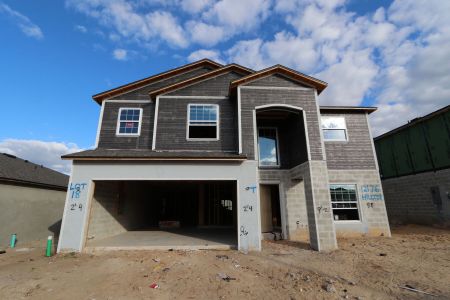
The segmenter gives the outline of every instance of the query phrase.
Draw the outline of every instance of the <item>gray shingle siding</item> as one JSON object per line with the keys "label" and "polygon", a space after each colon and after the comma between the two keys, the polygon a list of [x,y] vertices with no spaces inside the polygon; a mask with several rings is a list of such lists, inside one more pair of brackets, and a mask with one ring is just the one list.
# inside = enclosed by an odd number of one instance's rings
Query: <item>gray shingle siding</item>
{"label": "gray shingle siding", "polygon": [[253,119],[253,111],[256,106],[271,104],[287,104],[303,108],[305,112],[309,139],[311,160],[323,160],[320,136],[319,123],[315,98],[314,90],[272,90],[264,89],[262,90],[241,88],[241,113],[242,133],[243,153],[247,155],[250,159],[254,159]]}
{"label": "gray shingle siding", "polygon": [[329,142],[325,141],[325,146],[327,161],[327,165],[329,169],[375,169],[376,167],[373,150],[370,137],[369,129],[365,113],[352,113],[322,113],[321,116],[341,116],[345,117],[346,124],[347,128],[348,140],[347,142]]}
{"label": "gray shingle siding", "polygon": [[228,96],[229,90],[229,85],[231,81],[232,81],[240,78],[244,76],[235,72],[230,72],[195,84],[172,92],[166,95],[173,95],[196,96]]}
{"label": "gray shingle siding", "polygon": [[[151,149],[152,144],[154,112],[155,108],[154,103],[127,103],[105,102],[104,110],[99,141],[98,148],[117,149]],[[119,108],[131,107],[142,108],[143,112],[140,136],[136,137],[118,136],[116,134],[118,116]]]}
{"label": "gray shingle siding", "polygon": [[247,84],[247,86],[264,86],[285,87],[307,87],[291,80],[283,76],[279,75],[271,75],[264,77],[255,81],[253,81]]}
{"label": "gray shingle siding", "polygon": [[185,73],[184,73],[162,80],[158,81],[137,89],[111,98],[111,99],[130,100],[146,100],[150,99],[149,96],[149,92],[160,88],[166,86],[188,79],[203,74],[212,70],[212,69],[205,67],[201,67]]}
{"label": "gray shingle siding", "polygon": [[[194,150],[217,151],[224,151],[237,152],[238,134],[236,117],[237,115],[237,110],[235,101],[227,99],[188,99],[180,97],[181,98],[159,98],[159,108],[156,138],[156,150]],[[217,141],[187,141],[186,137],[187,121],[187,108],[189,103],[219,104],[220,120],[219,135],[220,139]]]}

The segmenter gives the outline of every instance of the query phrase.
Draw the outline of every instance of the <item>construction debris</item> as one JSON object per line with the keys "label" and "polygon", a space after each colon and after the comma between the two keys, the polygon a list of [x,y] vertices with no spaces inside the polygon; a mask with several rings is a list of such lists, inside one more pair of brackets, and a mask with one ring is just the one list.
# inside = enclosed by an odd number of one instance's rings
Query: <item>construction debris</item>
{"label": "construction debris", "polygon": [[405,286],[398,286],[403,289],[404,289],[418,293],[420,293],[428,295],[435,297],[438,297],[438,295],[427,292],[417,289],[410,285],[406,284]]}
{"label": "construction debris", "polygon": [[217,276],[221,279],[228,282],[232,280],[236,280],[236,278],[233,278],[228,275],[224,273],[218,273]]}

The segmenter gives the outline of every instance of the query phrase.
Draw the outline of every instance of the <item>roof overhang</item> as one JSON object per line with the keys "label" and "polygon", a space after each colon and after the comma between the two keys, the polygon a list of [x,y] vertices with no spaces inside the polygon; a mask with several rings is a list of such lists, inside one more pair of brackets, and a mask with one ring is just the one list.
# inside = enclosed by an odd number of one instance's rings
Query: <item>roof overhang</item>
{"label": "roof overhang", "polygon": [[168,93],[208,79],[230,72],[235,72],[246,75],[254,73],[254,70],[241,66],[237,64],[230,64],[220,68],[200,75],[168,86],[166,86],[157,90],[151,91],[149,94],[151,99],[155,99],[159,95]]}
{"label": "roof overhang", "polygon": [[126,84],[113,89],[102,92],[92,96],[93,100],[100,104],[105,99],[113,97],[121,94],[128,91],[150,84],[150,83],[165,79],[173,76],[193,70],[202,67],[209,67],[215,69],[223,67],[223,65],[208,59],[203,59],[165,72],[163,72],[155,75],[139,80]]}
{"label": "roof overhang", "polygon": [[354,112],[364,112],[370,114],[376,111],[377,109],[377,107],[373,107],[353,106],[320,106],[320,111],[325,111],[323,112],[330,111],[336,111],[343,112],[341,111]]}
{"label": "roof overhang", "polygon": [[329,85],[325,82],[305,74],[299,72],[281,65],[276,65],[257,72],[255,72],[246,76],[231,82],[230,86],[230,90],[234,89],[238,86],[243,85],[270,75],[279,74],[285,76],[292,80],[300,83],[304,85],[309,86],[316,89],[318,94],[319,94]]}

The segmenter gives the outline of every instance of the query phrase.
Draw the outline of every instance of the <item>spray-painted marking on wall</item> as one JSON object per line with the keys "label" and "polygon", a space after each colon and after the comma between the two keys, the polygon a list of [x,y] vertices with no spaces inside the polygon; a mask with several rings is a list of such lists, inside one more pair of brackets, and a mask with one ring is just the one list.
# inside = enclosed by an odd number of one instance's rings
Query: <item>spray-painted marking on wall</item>
{"label": "spray-painted marking on wall", "polygon": [[328,207],[319,206],[317,207],[319,214],[322,212],[326,213],[330,211]]}
{"label": "spray-painted marking on wall", "polygon": [[244,188],[246,189],[244,190],[248,190],[246,191],[251,190],[252,190],[252,191],[254,194],[257,188],[256,186],[248,186]]}
{"label": "spray-painted marking on wall", "polygon": [[81,193],[86,189],[84,188],[88,185],[85,183],[70,183],[70,185],[69,189],[71,192],[71,199],[76,199],[80,198]]}
{"label": "spray-painted marking on wall", "polygon": [[[70,197],[72,201],[77,201],[80,197],[83,192],[84,192],[87,185],[86,183],[70,183],[69,189],[70,193]],[[70,211],[80,211],[80,213],[83,209],[83,205],[80,200],[80,202],[74,202],[70,203],[69,208]]]}
{"label": "spray-painted marking on wall", "polygon": [[253,206],[251,205],[244,205],[243,207],[243,211],[245,212],[249,212],[253,211]]}
{"label": "spray-painted marking on wall", "polygon": [[365,185],[361,186],[361,199],[367,201],[372,201],[383,200],[383,195],[382,197],[381,189],[380,185]]}
{"label": "spray-painted marking on wall", "polygon": [[240,236],[247,236],[248,234],[248,232],[243,225],[242,227],[241,225],[240,230]]}

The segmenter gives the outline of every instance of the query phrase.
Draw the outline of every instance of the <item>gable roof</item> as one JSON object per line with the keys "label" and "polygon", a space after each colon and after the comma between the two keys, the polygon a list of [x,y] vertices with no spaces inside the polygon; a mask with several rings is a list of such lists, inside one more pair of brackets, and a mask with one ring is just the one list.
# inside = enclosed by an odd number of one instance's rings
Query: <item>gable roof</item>
{"label": "gable roof", "polygon": [[150,84],[150,83],[164,79],[202,67],[210,67],[214,69],[223,67],[223,65],[208,59],[204,59],[164,72],[136,81],[120,86],[116,88],[99,93],[91,97],[99,104],[106,98],[112,97],[134,89]]}
{"label": "gable roof", "polygon": [[19,158],[13,155],[4,153],[0,153],[0,182],[3,182],[36,186],[53,189],[66,190],[69,180],[69,176],[53,170]]}
{"label": "gable roof", "polygon": [[240,85],[246,84],[264,77],[275,74],[279,74],[287,77],[293,80],[313,87],[317,89],[318,95],[329,85],[325,82],[281,65],[278,64],[273,66],[251,74],[231,82],[230,89],[233,89]]}
{"label": "gable roof", "polygon": [[151,99],[157,98],[156,96],[177,90],[178,89],[185,87],[198,82],[230,72],[235,72],[247,75],[255,72],[255,71],[237,64],[229,64],[220,68],[200,75],[171,85],[167,86],[161,88],[150,92],[149,94]]}

